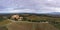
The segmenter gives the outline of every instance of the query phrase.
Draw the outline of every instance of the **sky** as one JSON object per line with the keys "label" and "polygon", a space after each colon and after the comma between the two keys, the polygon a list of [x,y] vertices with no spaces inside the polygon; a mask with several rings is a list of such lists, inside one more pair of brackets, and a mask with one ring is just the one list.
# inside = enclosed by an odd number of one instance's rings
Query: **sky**
{"label": "sky", "polygon": [[60,0],[0,0],[0,13],[45,13],[56,12],[60,12]]}

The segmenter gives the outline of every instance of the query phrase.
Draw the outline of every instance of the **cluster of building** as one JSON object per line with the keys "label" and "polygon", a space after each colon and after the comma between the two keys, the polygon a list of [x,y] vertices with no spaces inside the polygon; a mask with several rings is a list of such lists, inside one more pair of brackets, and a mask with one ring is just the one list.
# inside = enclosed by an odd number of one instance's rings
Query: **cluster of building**
{"label": "cluster of building", "polygon": [[17,15],[12,15],[10,19],[17,21],[22,21],[23,20],[23,16],[22,18],[21,16],[16,14]]}

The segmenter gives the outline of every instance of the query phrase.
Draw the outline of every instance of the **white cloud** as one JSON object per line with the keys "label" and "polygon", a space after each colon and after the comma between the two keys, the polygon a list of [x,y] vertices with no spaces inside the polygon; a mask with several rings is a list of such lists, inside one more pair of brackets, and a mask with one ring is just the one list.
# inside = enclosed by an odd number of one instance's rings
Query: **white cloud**
{"label": "white cloud", "polygon": [[20,12],[25,13],[23,12],[32,13],[43,13],[56,12],[60,12],[60,0],[8,0],[10,1],[6,0],[0,0],[1,2],[0,1],[0,6],[8,7],[6,8],[1,11],[0,12],[1,13],[20,13],[18,12],[22,13]]}
{"label": "white cloud", "polygon": [[31,9],[22,9],[14,10],[13,8],[10,8],[6,9],[4,11],[0,11],[0,13],[32,13],[37,12],[35,10]]}
{"label": "white cloud", "polygon": [[54,8],[52,9],[57,11],[55,12],[60,12],[60,8]]}

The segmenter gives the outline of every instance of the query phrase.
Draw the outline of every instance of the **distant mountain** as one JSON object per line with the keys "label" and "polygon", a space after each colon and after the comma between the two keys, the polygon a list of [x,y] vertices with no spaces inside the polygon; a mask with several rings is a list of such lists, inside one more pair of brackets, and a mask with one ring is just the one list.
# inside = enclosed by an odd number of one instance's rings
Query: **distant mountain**
{"label": "distant mountain", "polygon": [[46,15],[56,17],[60,17],[60,12],[53,12],[49,13],[46,13]]}
{"label": "distant mountain", "polygon": [[53,15],[60,15],[60,12],[54,12],[50,13],[46,13],[48,14]]}
{"label": "distant mountain", "polygon": [[60,12],[53,12],[49,14],[54,14],[59,15],[60,13]]}
{"label": "distant mountain", "polygon": [[51,16],[56,17],[60,17],[60,12],[53,12],[49,13],[5,13],[7,14],[3,13],[0,13],[0,15],[7,16],[15,14],[24,15],[28,14],[31,15],[43,16]]}

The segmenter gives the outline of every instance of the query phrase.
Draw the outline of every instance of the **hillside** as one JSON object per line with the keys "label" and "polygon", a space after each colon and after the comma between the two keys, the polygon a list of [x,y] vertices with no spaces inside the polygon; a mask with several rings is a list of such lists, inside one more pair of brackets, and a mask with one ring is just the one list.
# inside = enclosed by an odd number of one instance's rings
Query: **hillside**
{"label": "hillside", "polygon": [[[22,14],[17,14],[19,15],[24,18],[23,19],[23,20],[19,22],[13,22],[15,21],[11,22],[10,20],[12,19],[10,19],[12,15],[15,15],[13,14],[1,14],[0,17],[0,29],[3,29],[8,28],[6,29],[13,30],[11,29],[15,30],[17,29],[20,30],[18,29],[26,30],[26,29],[33,30],[31,29],[35,30],[39,29],[37,30],[56,30],[60,29],[60,17],[51,15],[49,14],[40,14],[28,13],[20,13]],[[41,22],[43,22],[45,23],[39,23]],[[44,22],[48,22],[49,23],[46,23]],[[5,25],[8,24],[10,25]],[[23,29],[24,27],[25,29]],[[9,19],[9,20],[8,21],[8,19]],[[9,24],[10,23],[12,24]],[[7,26],[8,27],[6,27],[6,26]]]}

